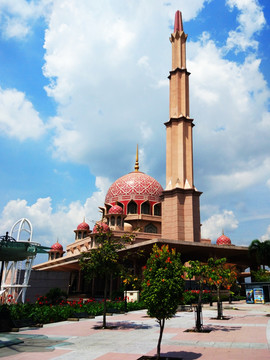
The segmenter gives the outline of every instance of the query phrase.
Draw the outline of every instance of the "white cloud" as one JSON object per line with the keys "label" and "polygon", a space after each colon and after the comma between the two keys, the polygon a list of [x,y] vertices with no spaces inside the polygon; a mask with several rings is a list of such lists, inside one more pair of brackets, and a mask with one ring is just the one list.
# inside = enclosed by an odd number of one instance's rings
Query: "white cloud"
{"label": "white cloud", "polygon": [[31,26],[33,21],[35,21],[42,16],[42,17],[46,17],[48,14],[50,6],[53,0],[40,0],[36,1],[18,0],[14,1],[6,0],[0,0],[0,27],[2,31],[3,36],[8,39],[11,38],[24,39],[31,31]]}
{"label": "white cloud", "polygon": [[268,103],[270,96],[269,87],[260,70],[260,60],[254,55],[247,55],[242,64],[227,59],[224,55],[223,49],[219,47],[209,36],[204,36],[197,42],[190,42],[189,47],[189,54],[188,65],[192,75],[190,79],[191,99],[191,116],[195,118],[194,142],[195,148],[200,157],[200,161],[196,170],[202,175],[203,183],[203,190],[212,197],[224,192],[236,192],[257,184],[265,183],[270,175],[269,161],[268,156],[269,152],[268,129],[270,125],[270,114],[268,110]]}
{"label": "white cloud", "polygon": [[266,232],[263,236],[260,237],[260,241],[270,240],[270,225],[269,225]]}
{"label": "white cloud", "polygon": [[[95,175],[110,176],[104,162],[110,163],[117,162],[117,166],[109,172],[115,172],[124,165],[124,171],[131,171],[133,164],[128,165],[127,161],[134,152],[135,145],[139,142],[140,148],[148,146],[147,157],[148,166],[158,169],[158,159],[152,155],[158,147],[161,151],[160,141],[164,130],[161,124],[167,120],[168,108],[168,83],[166,79],[169,68],[170,45],[167,34],[172,31],[168,27],[173,25],[175,11],[178,7],[182,10],[184,19],[192,19],[208,1],[192,1],[188,4],[184,1],[172,1],[169,6],[160,1],[138,1],[134,7],[121,0],[115,1],[112,5],[105,1],[94,2],[69,0],[53,3],[45,38],[45,63],[43,71],[49,82],[46,88],[47,94],[55,99],[58,105],[57,117],[50,124],[58,124],[53,143],[53,154],[63,160],[69,160],[88,164]],[[120,144],[125,153],[120,159],[116,144]],[[168,50],[167,54],[164,53],[164,43]],[[161,118],[157,122],[157,112]],[[111,147],[109,152],[107,146]]]}
{"label": "white cloud", "polygon": [[149,62],[149,57],[147,56],[142,56],[138,61],[138,65],[141,66],[143,66],[147,68],[148,69],[150,67]]}
{"label": "white cloud", "polygon": [[224,193],[232,193],[241,191],[251,186],[259,183],[263,184],[268,181],[270,174],[270,157],[261,162],[253,160],[249,163],[246,163],[245,166],[247,170],[239,171],[232,173],[230,172],[226,174],[218,174],[213,176],[209,176],[210,186],[214,187],[213,194],[214,195],[221,192]]}
{"label": "white cloud", "polygon": [[6,21],[6,25],[5,32],[6,37],[11,38],[16,38],[14,37],[20,38],[24,38],[29,32],[29,26],[20,22],[16,19],[12,18],[8,18]]}
{"label": "white cloud", "polygon": [[22,141],[28,139],[37,139],[43,134],[45,130],[45,126],[39,116],[38,112],[34,108],[31,102],[26,98],[25,94],[14,89],[10,89],[4,90],[0,88],[0,130],[7,135],[18,139]]}
{"label": "white cloud", "polygon": [[98,177],[96,180],[97,191],[93,193],[91,197],[87,199],[83,205],[79,201],[73,202],[66,206],[59,205],[55,211],[52,207],[52,200],[50,197],[44,198],[39,198],[34,204],[29,205],[26,200],[22,200],[18,199],[9,201],[4,208],[1,217],[1,221],[0,230],[2,234],[10,230],[15,222],[21,218],[25,218],[29,219],[33,227],[33,241],[37,242],[45,246],[51,246],[58,239],[61,244],[65,246],[69,243],[73,242],[74,236],[73,230],[76,229],[77,225],[82,222],[84,217],[85,217],[91,228],[93,228],[94,222],[101,219],[98,207],[103,203],[109,184],[108,179]]}
{"label": "white cloud", "polygon": [[201,230],[202,234],[202,238],[206,238],[210,239],[214,241],[221,235],[223,230],[225,230],[224,231],[225,236],[227,231],[231,231],[237,229],[238,225],[238,221],[235,216],[233,212],[233,211],[224,210],[223,213],[214,214],[209,218],[205,221],[203,222]]}
{"label": "white cloud", "polygon": [[254,34],[260,31],[266,23],[262,9],[257,0],[227,0],[227,3],[231,10],[235,7],[239,9],[240,13],[237,18],[239,23],[239,25],[236,30],[232,30],[229,32],[229,36],[227,40],[227,49],[230,50],[235,48],[237,52],[238,51],[244,51],[250,48],[257,49],[258,45],[258,41],[253,38]]}

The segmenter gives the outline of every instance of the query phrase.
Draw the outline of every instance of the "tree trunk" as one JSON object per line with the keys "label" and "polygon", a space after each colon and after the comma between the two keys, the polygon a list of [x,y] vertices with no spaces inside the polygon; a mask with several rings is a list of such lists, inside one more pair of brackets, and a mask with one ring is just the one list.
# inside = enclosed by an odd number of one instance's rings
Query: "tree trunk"
{"label": "tree trunk", "polygon": [[103,318],[103,327],[105,330],[106,326],[106,320],[107,304],[107,300],[106,302],[107,294],[108,278],[106,275],[105,277],[104,294],[104,301]]}
{"label": "tree trunk", "polygon": [[200,290],[199,294],[197,307],[196,312],[196,322],[195,327],[196,325],[196,329],[199,333],[201,330],[202,324],[201,317],[202,295],[202,283],[200,283]]}
{"label": "tree trunk", "polygon": [[213,297],[212,290],[212,286],[211,284],[210,293],[210,306],[213,306]]}
{"label": "tree trunk", "polygon": [[160,332],[158,341],[157,350],[157,359],[160,359],[160,350],[161,344],[163,333],[164,328],[165,324],[165,318],[161,319],[158,319],[158,321],[160,328]]}
{"label": "tree trunk", "polygon": [[218,319],[222,319],[223,315],[222,310],[222,304],[220,300],[220,288],[218,285],[217,290],[217,300],[218,298],[217,305],[217,317]]}

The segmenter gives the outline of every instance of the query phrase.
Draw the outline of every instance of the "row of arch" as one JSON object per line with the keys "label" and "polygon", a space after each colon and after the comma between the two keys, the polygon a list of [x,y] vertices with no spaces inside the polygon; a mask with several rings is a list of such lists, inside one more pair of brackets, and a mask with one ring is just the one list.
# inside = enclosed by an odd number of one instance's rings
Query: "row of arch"
{"label": "row of arch", "polygon": [[[143,214],[150,215],[161,216],[161,205],[160,203],[154,204],[151,208],[151,206],[148,200],[140,205],[140,213]],[[134,201],[132,200],[128,203],[127,208],[127,214],[138,214],[139,212],[138,213],[139,208],[137,203]],[[121,206],[120,207],[124,208],[124,206],[123,204],[118,202],[117,205]],[[110,207],[107,207],[107,212],[108,212]]]}
{"label": "row of arch", "polygon": [[113,226],[117,225],[119,227],[123,227],[124,225],[124,219],[120,216],[110,216],[107,221],[109,226]]}
{"label": "row of arch", "polygon": [[89,235],[89,231],[85,230],[83,231],[78,231],[77,233],[77,237],[78,239],[82,239],[88,237]]}

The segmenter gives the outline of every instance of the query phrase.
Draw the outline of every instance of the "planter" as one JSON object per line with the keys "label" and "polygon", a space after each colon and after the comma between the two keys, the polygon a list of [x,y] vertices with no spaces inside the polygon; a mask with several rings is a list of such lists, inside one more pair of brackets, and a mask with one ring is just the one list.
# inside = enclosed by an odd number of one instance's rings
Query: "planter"
{"label": "planter", "polygon": [[129,291],[124,291],[124,296],[127,300],[127,302],[135,302],[135,301],[139,302],[139,291],[137,290],[127,290]]}

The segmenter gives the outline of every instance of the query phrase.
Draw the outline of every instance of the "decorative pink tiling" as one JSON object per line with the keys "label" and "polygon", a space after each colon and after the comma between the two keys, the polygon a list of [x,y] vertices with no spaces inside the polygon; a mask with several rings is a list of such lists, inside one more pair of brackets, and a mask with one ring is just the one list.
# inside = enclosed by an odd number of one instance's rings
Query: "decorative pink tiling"
{"label": "decorative pink tiling", "polygon": [[108,353],[103,355],[95,359],[96,360],[136,360],[141,356],[143,355],[139,354],[135,354],[117,353],[110,352]]}
{"label": "decorative pink tiling", "polygon": [[[163,356],[166,355],[173,357],[178,357],[184,360],[196,360],[194,359],[203,360],[252,360],[256,359],[263,360],[269,360],[270,356],[269,350],[265,349],[252,349],[216,348],[197,347],[179,346],[161,346],[161,353]],[[154,350],[146,354],[149,355],[154,355],[155,351]]]}
{"label": "decorative pink tiling", "polygon": [[266,334],[266,327],[255,327],[249,326],[245,327],[239,326],[223,326],[215,325],[213,326],[205,326],[205,328],[209,328],[213,330],[208,333],[185,332],[185,329],[173,329],[171,328],[168,330],[165,329],[165,334],[166,332],[173,333],[177,334],[170,340],[188,341],[217,342],[227,342],[236,343],[234,342],[243,343],[247,342],[258,343],[267,343]]}

